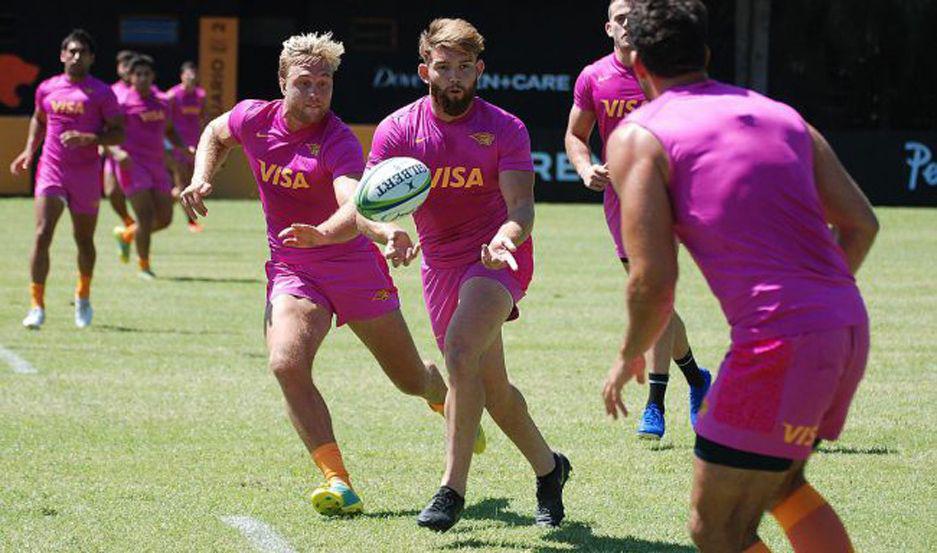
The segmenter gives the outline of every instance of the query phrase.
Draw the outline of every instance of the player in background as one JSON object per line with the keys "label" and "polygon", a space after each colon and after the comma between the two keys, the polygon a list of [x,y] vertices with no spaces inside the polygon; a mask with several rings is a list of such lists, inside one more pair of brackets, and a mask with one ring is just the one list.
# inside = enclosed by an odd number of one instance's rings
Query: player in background
{"label": "player in background", "polygon": [[[205,92],[198,84],[198,69],[194,62],[186,61],[180,67],[180,83],[169,89],[166,93],[170,108],[173,125],[183,141],[185,149],[173,148],[171,152],[171,167],[174,183],[173,194],[176,199],[182,190],[190,183],[193,170],[194,154],[204,124]],[[204,229],[196,220],[189,218],[187,227],[190,232],[200,232]]]}
{"label": "player in background", "polygon": [[[133,217],[129,214],[126,199],[116,177],[115,163],[108,153],[106,148],[100,147],[99,151],[104,158],[104,195],[108,198],[110,205],[121,221],[120,230],[115,232],[123,233],[126,228],[133,228],[135,224]],[[131,50],[120,50],[116,56],[116,72],[119,78],[110,86],[120,104],[125,95],[132,89],[130,82],[130,61],[139,54]],[[121,254],[121,260],[129,263],[129,250],[126,257]]]}
{"label": "player in background", "polygon": [[[203,199],[213,191],[213,177],[230,149],[241,145],[255,177],[266,221],[271,258],[265,266],[268,280],[265,331],[270,369],[279,382],[293,426],[327,482],[312,493],[313,506],[323,515],[360,513],[363,504],[352,484],[335,436],[330,413],[312,377],[312,364],[335,315],[337,327],[347,323],[363,344],[367,346],[391,381],[404,393],[424,398],[433,410],[442,413],[447,387],[435,365],[422,362],[399,308],[398,295],[384,258],[370,241],[358,233],[352,197],[365,167],[361,146],[352,132],[330,109],[334,75],[345,49],[327,33],[295,35],[283,43],[278,73],[283,99],[273,101],[245,100],[208,124],[199,141],[192,182],[182,193],[180,202],[192,218],[208,215]],[[409,264],[419,251],[397,225],[372,223],[367,232],[386,244],[385,255],[394,265]],[[476,434],[476,452],[484,451],[484,434]]]}
{"label": "player in background", "polygon": [[136,228],[126,228],[117,238],[129,256],[129,243],[134,240],[137,249],[139,269],[138,275],[146,281],[156,278],[150,264],[151,237],[153,233],[168,227],[172,220],[172,182],[165,166],[163,142],[165,138],[178,147],[183,147],[182,141],[172,125],[168,104],[153,84],[155,76],[153,58],[141,54],[130,62],[130,74],[132,89],[126,93],[121,102],[126,121],[126,139],[123,145],[109,147],[110,153],[117,164],[117,180],[133,208],[137,221]]}
{"label": "player in background", "polygon": [[[631,0],[613,0],[608,7],[608,20],[605,24],[606,34],[613,40],[613,52],[585,67],[577,79],[574,91],[574,102],[569,115],[565,141],[567,155],[576,168],[586,187],[603,193],[605,218],[612,237],[616,253],[627,272],[629,266],[628,258],[622,243],[619,198],[609,180],[605,157],[605,147],[609,136],[628,114],[647,102],[635,75],[630,60],[631,47],[625,27]],[[691,425],[695,423],[700,406],[710,386],[711,378],[709,371],[698,367],[689,344],[685,326],[679,314],[674,312],[670,323],[646,355],[650,370],[648,399],[637,429],[640,438],[661,439],[665,432],[665,396],[669,379],[669,366],[671,357],[682,372],[689,386],[689,413]],[[589,141],[596,123],[603,146],[601,163],[594,163]],[[619,370],[621,361],[617,359],[611,371]]]}
{"label": "player in background", "polygon": [[35,178],[35,201],[36,231],[30,261],[31,282],[30,286],[31,308],[22,323],[27,328],[38,329],[45,321],[44,289],[50,266],[49,249],[58,220],[67,206],[72,219],[74,237],[78,251],[78,281],[75,294],[75,323],[80,329],[92,323],[93,312],[90,302],[90,288],[96,256],[93,238],[96,225],[101,187],[101,168],[97,146],[119,144],[124,138],[124,122],[116,99],[108,85],[88,74],[95,58],[95,43],[90,33],[76,28],[61,42],[60,59],[64,67],[63,73],[41,82],[36,91],[34,113],[30,121],[25,148],[11,164],[10,169],[15,176],[28,171],[39,147],[43,145]]}
{"label": "player in background", "polygon": [[806,480],[804,468],[819,440],[835,440],[842,430],[852,399],[865,370],[869,344],[868,316],[854,278],[877,235],[878,223],[869,203],[823,137],[792,108],[751,91],[710,80],[705,72],[708,59],[706,7],[700,0],[635,0],[627,20],[634,70],[651,103],[632,113],[610,138],[607,149],[610,177],[621,199],[622,231],[632,264],[627,284],[629,323],[620,354],[625,362],[621,371],[608,376],[603,394],[609,415],[624,411],[620,387],[633,376],[644,380],[643,353],[664,329],[671,314],[677,267],[674,232],[689,251],[721,305],[731,328],[731,347],[698,416],[689,530],[701,551],[768,551],[756,533],[764,512],[769,511],[784,530],[795,551],[852,552],[849,536],[832,507]]}
{"label": "player in background", "polygon": [[391,157],[408,156],[424,162],[433,174],[432,188],[424,204],[413,214],[423,251],[422,278],[424,296],[437,344],[444,355],[451,385],[445,404],[448,433],[445,472],[439,489],[417,518],[418,525],[444,532],[457,522],[463,510],[473,441],[485,409],[530,463],[537,478],[537,525],[558,526],[564,517],[562,491],[571,469],[566,457],[551,450],[530,416],[523,395],[507,378],[501,333],[502,324],[518,317],[517,307],[533,275],[533,245],[530,236],[534,218],[534,177],[528,133],[523,123],[514,116],[474,95],[484,64],[479,58],[485,41],[473,25],[462,19],[435,19],[419,38],[419,74],[430,94],[386,117],[376,129],[368,162],[371,167]]}

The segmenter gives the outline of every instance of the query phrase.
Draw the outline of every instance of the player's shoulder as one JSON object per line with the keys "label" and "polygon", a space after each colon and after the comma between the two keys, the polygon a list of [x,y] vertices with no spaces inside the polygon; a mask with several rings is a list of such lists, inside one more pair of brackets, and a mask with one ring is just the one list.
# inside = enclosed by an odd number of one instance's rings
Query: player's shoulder
{"label": "player's shoulder", "polygon": [[500,131],[505,130],[527,129],[522,120],[515,114],[501,107],[491,103],[481,98],[474,99],[478,103],[477,107],[483,120],[490,123],[494,124],[496,129]]}
{"label": "player's shoulder", "polygon": [[59,75],[55,75],[45,79],[38,84],[37,90],[41,92],[47,92],[61,86],[62,81],[64,76],[60,74]]}
{"label": "player's shoulder", "polygon": [[604,71],[606,71],[612,63],[612,59],[615,53],[611,53],[596,59],[584,66],[580,72],[580,78],[593,78]]}
{"label": "player's shoulder", "polygon": [[271,101],[256,99],[246,99],[238,102],[235,106],[232,111],[236,111],[241,113],[245,119],[258,117],[262,117],[268,115],[275,114],[281,103],[280,99]]}
{"label": "player's shoulder", "polygon": [[326,141],[336,142],[340,142],[348,140],[358,140],[350,126],[346,123],[336,114],[330,111],[327,116],[328,120],[326,124],[326,130],[324,134]]}

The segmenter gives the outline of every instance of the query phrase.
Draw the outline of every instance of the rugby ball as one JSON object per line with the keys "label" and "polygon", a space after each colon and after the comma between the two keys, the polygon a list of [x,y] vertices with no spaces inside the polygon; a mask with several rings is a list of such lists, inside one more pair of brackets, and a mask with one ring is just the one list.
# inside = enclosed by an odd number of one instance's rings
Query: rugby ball
{"label": "rugby ball", "polygon": [[360,182],[354,198],[357,210],[361,215],[370,220],[381,222],[389,222],[414,212],[420,207],[427,197],[431,188],[431,174],[429,168],[419,160],[408,157],[394,157],[385,160],[366,171]]}

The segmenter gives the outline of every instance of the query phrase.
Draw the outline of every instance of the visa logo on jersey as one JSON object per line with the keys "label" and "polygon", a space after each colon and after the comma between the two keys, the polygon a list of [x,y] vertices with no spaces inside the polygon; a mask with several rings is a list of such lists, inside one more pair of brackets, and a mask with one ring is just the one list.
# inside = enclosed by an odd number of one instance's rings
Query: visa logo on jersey
{"label": "visa logo on jersey", "polygon": [[150,110],[138,113],[141,120],[145,122],[155,122],[165,120],[165,114],[163,110]]}
{"label": "visa logo on jersey", "polygon": [[785,443],[803,446],[812,446],[816,440],[818,431],[818,426],[795,426],[787,423],[783,423],[784,429],[784,439]]}
{"label": "visa logo on jersey", "polygon": [[603,104],[606,116],[621,118],[633,111],[645,103],[643,100],[635,99],[623,100],[625,99],[602,99],[601,102]]}
{"label": "visa logo on jersey", "polygon": [[447,166],[436,168],[433,174],[431,188],[470,188],[474,186],[484,186],[483,176],[480,168],[474,167],[470,169],[462,166],[452,167]]}
{"label": "visa logo on jersey", "polygon": [[262,160],[257,160],[260,166],[261,180],[265,183],[292,189],[310,188],[305,173],[301,171],[296,171],[288,167],[283,167],[272,163],[268,164]]}
{"label": "visa logo on jersey", "polygon": [[63,101],[50,100],[50,105],[54,113],[59,114],[80,115],[85,112],[84,103],[83,101],[75,101],[61,100]]}

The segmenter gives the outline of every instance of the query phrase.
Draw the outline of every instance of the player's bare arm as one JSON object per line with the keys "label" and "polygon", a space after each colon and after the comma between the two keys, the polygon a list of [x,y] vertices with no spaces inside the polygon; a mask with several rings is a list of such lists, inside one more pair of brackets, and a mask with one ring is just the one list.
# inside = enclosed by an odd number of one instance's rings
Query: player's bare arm
{"label": "player's bare arm", "polygon": [[596,122],[596,118],[594,113],[580,108],[574,104],[570,111],[565,138],[565,145],[567,156],[576,169],[586,187],[593,190],[602,191],[610,184],[607,167],[592,162],[592,152],[588,143]]}
{"label": "player's bare arm", "polygon": [[115,116],[104,120],[104,126],[101,132],[96,133],[73,130],[63,132],[60,136],[60,140],[63,145],[71,148],[91,145],[110,146],[119,144],[123,142],[125,136],[123,116]]}
{"label": "player's bare arm", "polygon": [[36,152],[41,144],[45,135],[46,127],[46,117],[45,112],[38,106],[30,120],[27,137],[27,141],[23,151],[14,159],[10,166],[10,170],[13,175],[17,176],[28,170],[32,163]]}
{"label": "player's bare arm", "polygon": [[530,236],[534,221],[534,173],[527,171],[501,171],[499,175],[500,190],[507,206],[508,215],[507,220],[488,244],[482,246],[481,259],[485,266],[492,269],[500,269],[507,266],[513,270],[517,270],[517,264],[513,254],[517,247]]}
{"label": "player's bare arm", "polygon": [[229,111],[214,119],[207,125],[200,138],[195,157],[192,181],[180,194],[180,203],[188,215],[194,219],[208,214],[203,199],[212,193],[211,180],[227,156],[228,152],[238,144],[231,134],[228,125]]}
{"label": "player's bare arm", "polygon": [[824,137],[814,127],[808,127],[813,143],[815,179],[826,220],[837,230],[837,241],[845,253],[848,264],[852,273],[856,274],[869,251],[879,230],[879,224],[871,205],[867,198],[846,170]]}
{"label": "player's bare arm", "polygon": [[666,182],[669,177],[667,157],[657,139],[647,131],[635,125],[626,125],[615,132],[610,138],[607,148],[610,172],[615,190],[621,199],[623,236],[631,264],[626,291],[626,298],[629,322],[620,353],[621,358],[625,361],[618,374],[610,374],[604,392],[607,412],[614,416],[617,409],[623,409],[620,398],[620,387],[633,376],[643,383],[644,376],[643,354],[650,349],[666,326],[672,313],[675,287],[677,278],[677,262],[670,202],[666,192]]}

